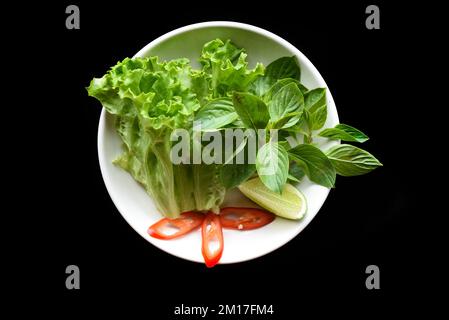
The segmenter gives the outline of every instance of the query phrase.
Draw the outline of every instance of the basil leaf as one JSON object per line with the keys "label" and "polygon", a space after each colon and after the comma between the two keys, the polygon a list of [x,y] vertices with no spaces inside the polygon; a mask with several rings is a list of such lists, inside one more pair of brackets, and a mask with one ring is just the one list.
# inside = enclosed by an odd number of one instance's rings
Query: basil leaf
{"label": "basil leaf", "polygon": [[288,179],[292,180],[293,181],[300,182],[305,175],[305,171],[295,162],[291,162],[289,168],[289,172]]}
{"label": "basil leaf", "polygon": [[286,150],[290,149],[289,148],[289,145],[287,141],[279,141],[278,144],[284,148]]}
{"label": "basil leaf", "polygon": [[296,147],[297,145],[301,144],[304,138],[303,137],[306,133],[298,129],[298,125],[295,125],[295,128],[280,129],[278,132],[278,138],[279,142],[277,143],[282,143],[282,144],[287,151],[292,148]]}
{"label": "basil leaf", "polygon": [[226,128],[239,128],[244,129],[244,127],[245,127],[243,122],[241,121],[239,117],[237,117],[237,119],[231,123],[223,127]]}
{"label": "basil leaf", "polygon": [[298,88],[296,84],[290,83],[281,88],[273,97],[272,99],[268,104],[268,113],[269,111],[271,121],[275,122],[282,118],[286,115],[293,112],[301,112],[304,107],[304,98],[301,92]]}
{"label": "basil leaf", "polygon": [[351,176],[362,175],[367,173],[383,165],[373,156],[373,155],[366,151],[351,145],[346,144],[342,144],[333,147],[325,152],[335,168],[338,174],[344,176]]}
{"label": "basil leaf", "polygon": [[238,116],[234,109],[232,101],[230,98],[219,98],[209,102],[200,109],[195,116],[195,125],[201,125],[201,130],[219,129],[237,120]]}
{"label": "basil leaf", "polygon": [[334,128],[330,128],[326,129],[319,133],[319,136],[326,137],[330,139],[347,141],[358,142],[362,143],[368,140],[370,138],[359,130],[351,126],[343,124],[337,124]]}
{"label": "basil leaf", "polygon": [[303,114],[303,116],[304,122],[299,124],[302,125],[303,123],[307,126],[307,130],[302,126],[294,125],[293,129],[300,133],[304,135],[304,143],[309,145],[312,141],[312,132],[313,120],[314,120],[311,113],[306,109],[304,109]]}
{"label": "basil leaf", "polygon": [[310,118],[310,129],[313,130],[317,130],[321,129],[324,125],[326,121],[327,117],[327,106],[328,105],[324,104],[315,111],[316,112],[311,113]]}
{"label": "basil leaf", "polygon": [[301,120],[302,114],[302,110],[298,111],[287,114],[273,124],[273,129],[287,129],[294,126],[294,125],[298,123],[299,120]]}
{"label": "basil leaf", "polygon": [[302,115],[302,111],[298,112],[293,112],[288,114],[284,116],[273,124],[273,129],[277,129],[284,128],[284,129],[289,128],[295,125],[300,119]]}
{"label": "basil leaf", "polygon": [[246,127],[254,129],[265,128],[269,120],[269,115],[267,107],[265,103],[258,97],[248,93],[234,92],[233,95],[233,102],[235,110]]}
{"label": "basil leaf", "polygon": [[287,176],[287,180],[289,180],[295,182],[300,182],[300,180],[299,180],[294,176],[289,173]]}
{"label": "basil leaf", "polygon": [[281,79],[279,80],[271,86],[267,93],[265,94],[264,99],[267,102],[271,100],[274,95],[275,94],[283,87],[288,84],[292,83],[296,84],[303,95],[309,90],[297,80],[296,79],[288,78],[284,78],[286,79]]}
{"label": "basil leaf", "polygon": [[260,76],[254,80],[250,85],[248,89],[248,91],[260,97],[264,96],[271,86],[273,82],[273,80],[265,77],[264,76]]}
{"label": "basil leaf", "polygon": [[[304,108],[303,115],[304,120],[308,127],[310,131],[315,130],[321,129],[324,125],[326,121],[327,117],[327,106],[328,105],[324,104],[315,109],[316,110],[312,112],[312,111],[306,107]],[[317,104],[312,105],[316,107]]]}
{"label": "basil leaf", "polygon": [[323,152],[319,149],[311,145],[307,144],[303,144],[297,146],[293,148],[288,151],[290,158],[296,162],[305,172],[311,181],[326,187],[333,187],[335,183],[336,176],[336,172],[331,162]]}
{"label": "basil leaf", "polygon": [[303,83],[298,82],[296,83],[299,89],[302,93],[303,95],[310,90],[302,84]]}
{"label": "basil leaf", "polygon": [[326,88],[316,88],[305,93],[304,98],[304,103],[305,107],[310,113],[314,112],[325,104],[326,104]]}
{"label": "basil leaf", "polygon": [[[287,129],[292,127],[294,126],[301,120],[302,116],[302,112],[296,112],[298,113],[294,113],[287,115],[283,118],[287,118],[289,119],[282,127],[283,129]],[[283,119],[279,120],[281,121],[285,120]]]}
{"label": "basil leaf", "polygon": [[280,194],[287,180],[289,165],[288,153],[282,146],[276,143],[270,142],[264,145],[259,149],[256,160],[256,167],[259,177],[266,187],[272,191]]}
{"label": "basil leaf", "polygon": [[264,75],[257,78],[250,86],[250,91],[254,93],[259,96],[263,96],[277,80],[286,78],[290,78],[300,81],[301,71],[295,57],[283,57],[276,60],[271,63],[266,67]]}
{"label": "basil leaf", "polygon": [[264,77],[267,77],[275,80],[276,81],[280,79],[289,78],[295,79],[299,81],[300,80],[301,72],[300,68],[294,56],[290,57],[282,57],[274,61],[268,65],[265,71]]}

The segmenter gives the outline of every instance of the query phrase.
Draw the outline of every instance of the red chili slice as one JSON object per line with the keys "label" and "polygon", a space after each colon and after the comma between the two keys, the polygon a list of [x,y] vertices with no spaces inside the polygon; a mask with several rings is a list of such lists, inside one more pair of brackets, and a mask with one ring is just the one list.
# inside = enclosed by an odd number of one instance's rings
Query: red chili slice
{"label": "red chili slice", "polygon": [[164,240],[168,240],[176,238],[181,236],[187,233],[200,226],[203,221],[205,216],[203,214],[196,212],[183,212],[179,218],[173,219],[164,218],[160,220],[151,226],[149,228],[147,232],[152,237]]}
{"label": "red chili slice", "polygon": [[204,258],[206,266],[210,268],[216,265],[221,258],[224,246],[223,236],[222,229],[220,222],[220,217],[213,213],[209,212],[206,216],[203,222],[202,227],[202,254]]}
{"label": "red chili slice", "polygon": [[250,230],[262,227],[270,223],[275,219],[275,215],[271,213],[264,210],[254,208],[232,207],[229,207],[221,209],[220,214],[220,219],[221,225],[225,228],[235,229],[240,230]]}

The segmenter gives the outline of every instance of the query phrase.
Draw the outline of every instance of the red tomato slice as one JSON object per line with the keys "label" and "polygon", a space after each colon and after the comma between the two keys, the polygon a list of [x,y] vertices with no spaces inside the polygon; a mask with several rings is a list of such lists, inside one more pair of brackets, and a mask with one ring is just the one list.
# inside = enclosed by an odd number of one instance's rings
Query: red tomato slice
{"label": "red tomato slice", "polygon": [[179,218],[173,219],[164,218],[160,220],[151,226],[149,228],[147,232],[152,237],[164,240],[168,240],[179,237],[193,230],[201,225],[203,221],[205,216],[203,214],[196,212],[183,212]]}
{"label": "red tomato slice", "polygon": [[210,268],[216,265],[221,258],[224,246],[223,236],[222,229],[219,216],[213,213],[209,212],[206,216],[203,222],[202,227],[202,254],[204,258],[206,266]]}
{"label": "red tomato slice", "polygon": [[220,219],[221,225],[225,228],[235,229],[240,230],[250,230],[262,227],[270,223],[275,219],[275,215],[269,212],[259,209],[254,208],[232,207],[229,207],[221,209],[220,214]]}

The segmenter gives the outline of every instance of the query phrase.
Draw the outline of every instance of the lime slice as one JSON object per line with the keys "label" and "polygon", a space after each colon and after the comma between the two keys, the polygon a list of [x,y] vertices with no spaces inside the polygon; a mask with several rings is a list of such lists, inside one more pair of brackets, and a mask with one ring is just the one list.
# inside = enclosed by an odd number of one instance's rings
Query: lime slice
{"label": "lime slice", "polygon": [[281,195],[269,190],[258,177],[245,182],[238,187],[241,192],[247,197],[265,209],[279,216],[284,218],[297,220],[302,218],[306,212],[307,208],[307,204],[305,196],[300,191],[290,184],[287,183],[284,187]]}

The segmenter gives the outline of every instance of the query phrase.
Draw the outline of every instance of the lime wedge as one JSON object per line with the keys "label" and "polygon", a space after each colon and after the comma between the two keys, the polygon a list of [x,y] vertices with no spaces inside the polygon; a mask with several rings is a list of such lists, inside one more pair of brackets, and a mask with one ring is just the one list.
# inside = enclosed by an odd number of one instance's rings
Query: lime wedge
{"label": "lime wedge", "polygon": [[302,218],[306,212],[307,208],[307,204],[305,196],[300,191],[290,184],[287,183],[284,187],[281,195],[269,190],[258,177],[245,182],[238,187],[241,192],[247,197],[265,209],[279,216],[284,218],[297,220]]}

